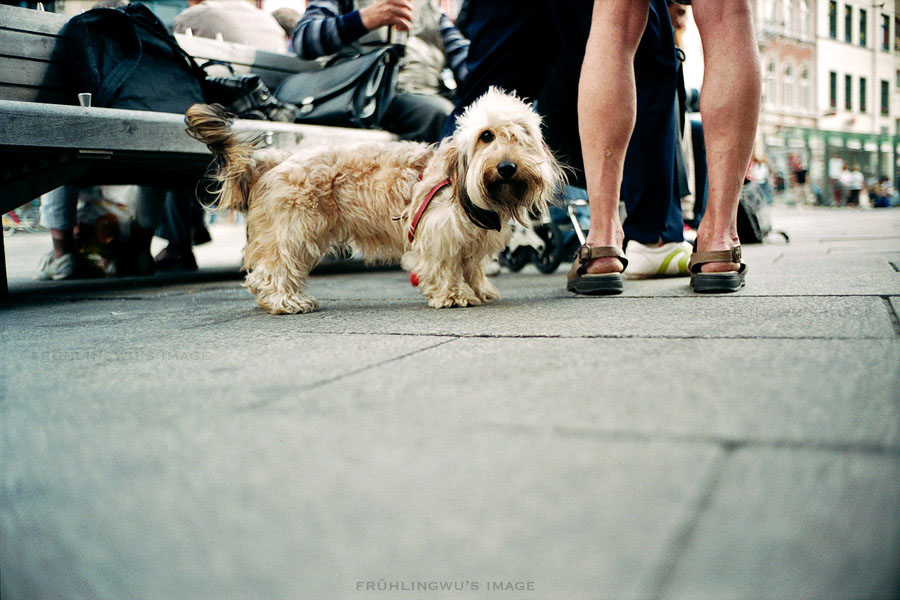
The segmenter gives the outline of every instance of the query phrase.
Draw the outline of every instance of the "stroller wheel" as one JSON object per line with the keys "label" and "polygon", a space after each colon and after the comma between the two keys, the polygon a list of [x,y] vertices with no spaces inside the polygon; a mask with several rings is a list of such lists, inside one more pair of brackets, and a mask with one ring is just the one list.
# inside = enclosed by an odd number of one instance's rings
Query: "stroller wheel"
{"label": "stroller wheel", "polygon": [[535,232],[544,242],[544,250],[538,253],[534,248],[529,248],[532,262],[541,273],[548,274],[553,273],[559,266],[563,259],[565,245],[562,232],[555,223],[549,222],[535,226]]}
{"label": "stroller wheel", "polygon": [[531,248],[527,247],[519,247],[511,253],[508,248],[499,253],[498,258],[500,263],[512,272],[518,272],[530,261]]}

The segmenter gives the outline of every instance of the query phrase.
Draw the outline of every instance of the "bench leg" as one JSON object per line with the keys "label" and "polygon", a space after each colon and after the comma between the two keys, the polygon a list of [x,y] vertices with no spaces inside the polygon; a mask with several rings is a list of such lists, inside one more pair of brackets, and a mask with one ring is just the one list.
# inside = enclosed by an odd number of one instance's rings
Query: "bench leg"
{"label": "bench leg", "polygon": [[9,294],[7,276],[4,242],[2,235],[0,235],[0,302],[5,302],[8,298]]}

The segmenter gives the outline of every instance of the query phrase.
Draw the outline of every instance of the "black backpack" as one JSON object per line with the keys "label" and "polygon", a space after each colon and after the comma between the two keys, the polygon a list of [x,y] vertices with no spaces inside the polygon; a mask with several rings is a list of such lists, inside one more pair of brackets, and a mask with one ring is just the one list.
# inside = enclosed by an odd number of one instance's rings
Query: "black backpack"
{"label": "black backpack", "polygon": [[92,106],[178,113],[184,113],[192,104],[205,101],[204,81],[206,74],[180,46],[156,16],[143,4],[132,4],[119,8],[95,8],[70,19],[65,30],[66,45],[65,64],[69,87],[74,101],[78,93],[88,92],[92,94]]}

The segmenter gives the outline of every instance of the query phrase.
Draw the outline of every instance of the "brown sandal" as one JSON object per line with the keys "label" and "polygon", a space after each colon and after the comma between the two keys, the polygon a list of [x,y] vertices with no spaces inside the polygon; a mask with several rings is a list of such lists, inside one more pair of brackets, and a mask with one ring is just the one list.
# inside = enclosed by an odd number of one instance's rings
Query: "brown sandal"
{"label": "brown sandal", "polygon": [[579,248],[575,255],[573,264],[567,279],[567,290],[574,293],[585,295],[609,295],[622,293],[624,288],[623,283],[624,279],[622,272],[602,274],[589,274],[585,272],[587,264],[592,260],[598,258],[617,258],[623,263],[623,272],[628,263],[622,250],[616,247],[607,246],[599,247],[591,247],[585,244]]}
{"label": "brown sandal", "polygon": [[[738,245],[729,250],[702,252],[696,252],[696,242],[690,261],[689,270],[691,278],[691,286],[696,293],[727,293],[736,292],[745,285],[745,277],[748,270],[747,265],[742,262],[741,247]],[[701,272],[702,264],[717,263],[740,263],[738,271],[716,272]]]}

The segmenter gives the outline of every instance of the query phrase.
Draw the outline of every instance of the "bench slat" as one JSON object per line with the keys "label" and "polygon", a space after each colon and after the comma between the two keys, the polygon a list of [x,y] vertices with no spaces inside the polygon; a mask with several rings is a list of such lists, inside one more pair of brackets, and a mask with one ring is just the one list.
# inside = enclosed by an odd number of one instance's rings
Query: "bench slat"
{"label": "bench slat", "polygon": [[13,84],[37,87],[62,87],[64,71],[62,65],[55,63],[49,63],[41,61],[27,60],[0,56],[0,84]]}
{"label": "bench slat", "polygon": [[222,42],[196,36],[189,36],[182,34],[175,34],[175,38],[183,49],[200,63],[209,59],[215,59],[247,66],[254,65],[274,71],[282,71],[286,73],[292,73],[316,70],[320,68],[319,64],[315,61],[305,61],[289,54],[281,54],[263,51],[248,46],[227,42]]}
{"label": "bench slat", "polygon": [[39,88],[28,86],[23,86],[7,85],[0,83],[0,98],[23,102],[49,103],[52,104],[73,104],[67,100],[69,96],[66,90],[59,88]]}
{"label": "bench slat", "polygon": [[[135,152],[208,154],[207,147],[186,134],[182,115],[178,114],[18,102],[0,100],[0,148],[66,149]],[[394,135],[383,131],[304,125],[248,120],[238,120],[234,126],[236,131],[252,134],[271,133],[272,146],[286,148],[334,143],[381,142],[396,139]]]}
{"label": "bench slat", "polygon": [[50,61],[60,59],[59,55],[54,56],[55,45],[63,38],[56,36],[51,36],[8,29],[0,27],[0,55],[38,60]]}
{"label": "bench slat", "polygon": [[68,21],[69,16],[62,14],[40,11],[5,5],[0,5],[0,28],[34,32],[50,35],[59,35],[60,31]]}

